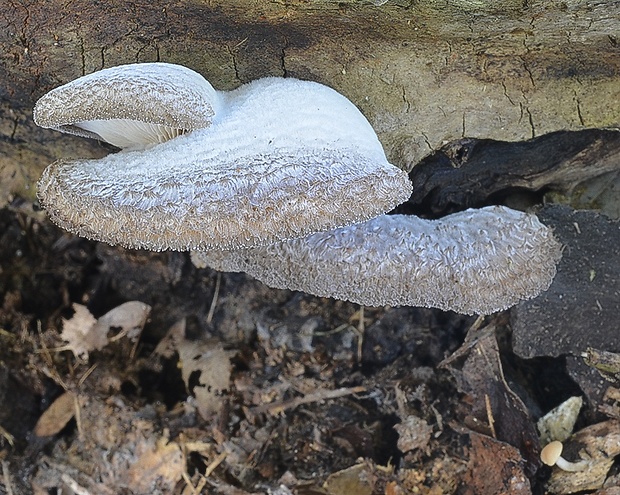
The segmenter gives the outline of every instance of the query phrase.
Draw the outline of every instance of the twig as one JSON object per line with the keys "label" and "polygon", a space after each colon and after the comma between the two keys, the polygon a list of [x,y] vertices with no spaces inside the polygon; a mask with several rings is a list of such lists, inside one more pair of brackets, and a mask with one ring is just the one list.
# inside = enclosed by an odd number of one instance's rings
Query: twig
{"label": "twig", "polygon": [[74,492],[78,495],[91,495],[91,492],[85,488],[79,485],[77,481],[72,478],[64,472],[61,476],[61,480]]}
{"label": "twig", "polygon": [[472,335],[481,327],[485,320],[485,316],[483,315],[479,315],[470,327],[467,332],[468,334],[472,334]]}
{"label": "twig", "polygon": [[326,331],[317,331],[312,335],[319,336],[328,336],[341,332],[345,330],[350,330],[357,333],[357,329],[355,327],[348,323],[344,323],[330,330]]}
{"label": "twig", "polygon": [[74,404],[75,416],[78,433],[79,438],[82,442],[84,438],[84,433],[81,418],[81,407],[79,397],[77,394],[74,394]]}
{"label": "twig", "polygon": [[186,484],[188,486],[192,488],[192,495],[195,493],[196,493],[196,487],[194,487],[193,483],[186,469],[185,469],[182,474],[182,477]]}
{"label": "twig", "polygon": [[210,463],[205,472],[205,477],[209,477],[218,466],[224,461],[228,454],[225,452],[223,452],[220,454]]}
{"label": "twig", "polygon": [[357,348],[357,359],[358,363],[362,363],[362,357],[363,345],[365,333],[365,321],[364,312],[365,306],[361,305],[359,311],[358,331]]}
{"label": "twig", "polygon": [[7,440],[11,447],[14,447],[14,436],[12,435],[0,425],[0,436],[1,436]]}
{"label": "twig", "polygon": [[12,485],[11,483],[8,462],[4,461],[2,461],[1,466],[2,464],[3,478],[3,479],[7,495],[13,495]]}
{"label": "twig", "polygon": [[209,311],[206,318],[206,322],[207,324],[211,323],[215,310],[219,294],[220,287],[221,281],[221,272],[217,272],[216,283],[212,300]]}
{"label": "twig", "polygon": [[487,416],[488,421],[491,432],[493,438],[497,439],[496,431],[494,425],[494,419],[492,409],[490,402],[489,394],[485,394],[485,404]]}
{"label": "twig", "polygon": [[78,381],[77,387],[80,388],[86,380],[96,368],[99,364],[95,363],[86,371]]}
{"label": "twig", "polygon": [[204,488],[207,483],[207,478],[204,476],[200,476],[200,480],[194,489],[193,494],[191,495],[199,495],[202,493],[202,489]]}
{"label": "twig", "polygon": [[296,398],[286,401],[281,401],[269,404],[266,404],[253,408],[252,412],[258,414],[266,412],[275,415],[289,409],[293,409],[301,405],[325,400],[338,398],[349,395],[358,393],[365,392],[366,388],[362,386],[356,386],[358,387],[342,388],[334,390],[320,390],[317,392],[307,394],[303,397]]}

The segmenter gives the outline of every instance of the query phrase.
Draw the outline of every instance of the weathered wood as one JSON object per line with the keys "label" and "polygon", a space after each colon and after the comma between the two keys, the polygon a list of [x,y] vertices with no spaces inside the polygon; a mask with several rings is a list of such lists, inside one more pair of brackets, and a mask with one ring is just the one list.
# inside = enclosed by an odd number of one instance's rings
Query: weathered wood
{"label": "weathered wood", "polygon": [[543,356],[566,356],[568,371],[594,405],[598,403],[609,385],[598,373],[584,364],[582,354],[589,348],[614,351],[620,349],[620,334],[616,331],[620,306],[620,223],[592,211],[575,211],[565,207],[554,205],[544,208],[539,214],[541,221],[554,228],[554,232],[564,246],[563,257],[558,266],[558,272],[550,288],[535,299],[521,303],[512,309],[513,349],[517,355],[526,359]]}
{"label": "weathered wood", "polygon": [[91,156],[103,154],[101,147],[34,128],[30,111],[37,98],[50,89],[88,72],[123,63],[160,60],[186,65],[204,74],[217,89],[229,89],[249,80],[270,75],[298,77],[326,83],[344,94],[360,107],[376,129],[392,161],[406,170],[444,143],[464,137],[517,141],[559,130],[611,127],[620,125],[620,2],[556,1],[449,2],[365,1],[346,2],[318,1],[255,2],[250,0],[176,1],[162,0],[93,2],[89,0],[4,0],[0,13],[0,171],[2,205],[11,191],[31,196],[32,184],[43,166],[58,156]]}
{"label": "weathered wood", "polygon": [[[620,132],[615,130],[591,130],[551,133],[528,141],[510,142],[465,139],[450,143],[420,162],[410,173],[414,189],[410,200],[399,207],[398,212],[409,214],[421,214],[441,216],[468,208],[485,205],[492,197],[504,197],[513,191],[554,192],[571,197],[580,186],[590,179],[620,170]],[[608,177],[607,184],[619,183],[617,177]],[[612,213],[609,208],[603,208],[608,214]]]}

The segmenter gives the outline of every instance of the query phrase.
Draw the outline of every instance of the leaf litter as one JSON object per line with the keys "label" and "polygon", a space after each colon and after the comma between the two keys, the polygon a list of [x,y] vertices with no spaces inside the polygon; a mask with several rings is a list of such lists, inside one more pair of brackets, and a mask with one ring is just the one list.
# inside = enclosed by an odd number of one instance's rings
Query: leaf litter
{"label": "leaf litter", "polygon": [[[246,276],[193,269],[187,256],[179,253],[143,253],[95,244],[63,234],[30,213],[13,208],[0,210],[0,289],[0,403],[11,405],[0,409],[0,489],[8,493],[131,494],[248,494],[345,495],[363,493],[387,495],[422,494],[572,493],[576,488],[601,495],[615,495],[620,487],[617,468],[619,403],[617,373],[601,367],[600,353],[619,351],[592,341],[597,353],[590,369],[581,356],[588,348],[570,348],[567,362],[581,362],[602,395],[584,393],[569,379],[562,356],[522,359],[512,353],[510,335],[513,312],[496,314],[478,322],[472,318],[420,308],[371,308],[284,291],[270,290]],[[570,397],[586,397],[569,437],[564,439],[566,457],[574,461],[586,457],[597,467],[575,474],[539,465],[538,456],[541,446],[535,421]],[[536,319],[527,324],[519,320],[519,339],[537,334]],[[137,306],[127,313],[113,311],[132,300]],[[563,212],[554,209],[554,222],[562,222]],[[586,289],[576,286],[570,293],[576,297]],[[601,280],[602,271],[596,270],[594,282]]]}

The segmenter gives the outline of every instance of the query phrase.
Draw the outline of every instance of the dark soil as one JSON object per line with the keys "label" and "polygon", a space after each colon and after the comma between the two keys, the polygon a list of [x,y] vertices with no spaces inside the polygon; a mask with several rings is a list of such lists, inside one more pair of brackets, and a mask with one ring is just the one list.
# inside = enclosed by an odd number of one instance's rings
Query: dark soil
{"label": "dark soil", "polygon": [[[510,311],[479,319],[436,310],[415,308],[370,308],[290,291],[270,289],[242,274],[224,274],[195,268],[186,253],[153,253],[116,248],[77,238],[57,229],[28,203],[16,199],[0,212],[0,422],[1,494],[91,493],[335,494],[442,494],[543,493],[551,471],[539,461],[540,445],[535,420],[569,397],[584,395],[566,369],[566,354],[523,359],[512,352]],[[110,324],[105,345],[80,358],[61,336],[69,320],[88,327],[77,304],[85,306],[95,319],[129,301],[140,301],[152,307],[138,338],[112,338],[122,333],[124,322]],[[614,401],[613,373],[609,374],[600,403],[586,403],[576,427],[605,422],[609,439],[618,433],[618,408]],[[607,451],[611,464],[617,451]],[[607,483],[615,483],[613,467]]]}

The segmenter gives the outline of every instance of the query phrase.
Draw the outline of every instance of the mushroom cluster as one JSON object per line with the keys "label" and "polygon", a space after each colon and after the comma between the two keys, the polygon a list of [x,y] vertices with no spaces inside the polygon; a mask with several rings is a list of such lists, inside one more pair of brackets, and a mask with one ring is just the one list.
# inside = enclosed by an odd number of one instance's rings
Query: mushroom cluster
{"label": "mushroom cluster", "polygon": [[122,65],[87,75],[49,92],[36,103],[33,119],[41,126],[106,141],[122,150],[99,160],[58,160],[45,170],[38,184],[38,198],[54,222],[77,235],[134,248],[193,251],[194,264],[232,271],[245,271],[267,284],[372,305],[415,305],[448,309],[464,313],[493,313],[546,290],[552,281],[561,249],[551,232],[532,215],[500,207],[470,210],[432,222],[411,216],[383,215],[410,197],[412,186],[405,172],[390,164],[372,127],[356,107],[342,95],[322,84],[287,78],[263,78],[229,92],[216,91],[202,76],[183,66],[160,63]]}

